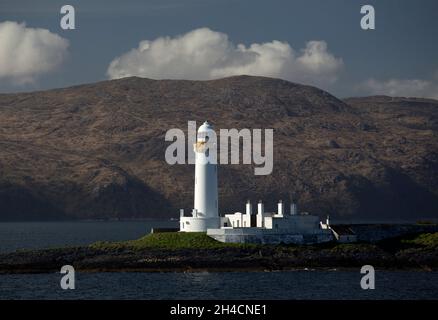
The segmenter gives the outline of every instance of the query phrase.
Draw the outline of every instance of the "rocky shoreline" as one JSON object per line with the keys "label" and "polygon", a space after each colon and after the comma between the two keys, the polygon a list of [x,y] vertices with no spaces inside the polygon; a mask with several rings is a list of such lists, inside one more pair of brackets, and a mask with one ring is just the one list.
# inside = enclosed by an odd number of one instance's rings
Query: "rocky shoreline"
{"label": "rocky shoreline", "polygon": [[0,254],[0,274],[25,273],[43,273],[58,272],[63,265],[73,265],[76,271],[85,272],[179,272],[202,271],[266,271],[304,269],[342,269],[359,268],[364,265],[371,265],[379,269],[407,269],[429,271],[438,271],[438,251],[436,247],[413,247],[400,249],[371,244],[355,244],[341,245],[329,244],[331,245],[306,247],[276,246],[231,247],[204,249],[175,249],[147,248],[143,249],[125,248],[108,248],[78,247],[29,251],[22,251]]}

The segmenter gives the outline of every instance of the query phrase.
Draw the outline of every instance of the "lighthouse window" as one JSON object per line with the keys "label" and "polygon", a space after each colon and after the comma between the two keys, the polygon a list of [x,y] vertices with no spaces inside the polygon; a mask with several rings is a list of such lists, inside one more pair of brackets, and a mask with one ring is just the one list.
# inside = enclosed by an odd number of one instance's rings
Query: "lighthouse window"
{"label": "lighthouse window", "polygon": [[209,155],[209,149],[207,149],[205,155],[206,153],[207,158]]}

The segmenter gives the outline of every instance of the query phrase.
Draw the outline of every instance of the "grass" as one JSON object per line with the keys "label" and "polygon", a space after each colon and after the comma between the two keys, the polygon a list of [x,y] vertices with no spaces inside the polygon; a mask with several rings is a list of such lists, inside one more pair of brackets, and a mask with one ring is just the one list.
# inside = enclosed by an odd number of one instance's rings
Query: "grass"
{"label": "grass", "polygon": [[333,248],[332,246],[331,251],[334,253],[346,253],[362,251],[372,251],[376,249],[376,246],[372,244],[366,243],[346,243],[344,244],[336,244]]}
{"label": "grass", "polygon": [[415,223],[418,225],[436,225],[436,223],[431,221],[425,220],[420,220]]}
{"label": "grass", "polygon": [[[215,240],[203,233],[167,232],[163,233],[152,233],[136,240],[132,240],[119,242],[97,242],[89,246],[96,249],[111,250],[116,250],[131,249],[135,250],[150,249],[164,249],[168,250],[185,249],[208,249],[231,248],[255,248],[269,246],[269,245],[244,244],[236,243],[223,243]],[[426,233],[424,234],[406,236],[394,239],[388,239],[376,245],[378,246],[384,249],[396,251],[410,247],[418,246],[432,248],[438,248],[438,233]],[[315,249],[328,249],[334,253],[345,253],[359,251],[373,251],[377,247],[373,244],[361,243],[343,244],[330,243],[326,244],[315,245]],[[276,245],[277,248],[282,247],[282,248],[297,249],[305,246],[285,245]]]}
{"label": "grass", "polygon": [[408,239],[402,240],[402,243],[407,244],[433,248],[438,248],[438,232],[434,233],[427,233],[421,234],[412,239]]}
{"label": "grass", "polygon": [[215,240],[203,233],[168,232],[163,233],[152,233],[145,236],[140,239],[120,242],[97,242],[91,245],[92,248],[101,249],[120,249],[129,248],[137,250],[150,248],[171,249],[169,250],[178,249],[209,249],[233,247],[249,247],[255,245],[246,244],[224,243]]}

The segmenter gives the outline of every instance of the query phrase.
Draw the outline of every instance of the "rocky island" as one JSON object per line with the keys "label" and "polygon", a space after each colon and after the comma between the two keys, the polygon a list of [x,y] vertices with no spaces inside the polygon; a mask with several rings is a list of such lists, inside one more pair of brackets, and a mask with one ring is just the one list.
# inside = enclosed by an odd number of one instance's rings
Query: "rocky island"
{"label": "rocky island", "polygon": [[[38,250],[21,250],[11,253],[0,254],[0,273],[37,273],[58,272],[63,265],[72,265],[79,272],[119,272],[134,271],[157,272],[226,271],[265,271],[301,269],[305,268],[328,269],[358,268],[369,263],[378,269],[411,269],[432,271],[438,270],[438,232],[429,232],[411,233],[376,241],[352,243],[347,244],[333,243],[301,246],[295,245],[268,245],[223,243],[216,241],[202,233],[188,233],[166,232],[164,233],[152,233],[136,240],[120,242],[99,242],[86,246]],[[436,229],[436,226],[430,226],[429,230]]]}

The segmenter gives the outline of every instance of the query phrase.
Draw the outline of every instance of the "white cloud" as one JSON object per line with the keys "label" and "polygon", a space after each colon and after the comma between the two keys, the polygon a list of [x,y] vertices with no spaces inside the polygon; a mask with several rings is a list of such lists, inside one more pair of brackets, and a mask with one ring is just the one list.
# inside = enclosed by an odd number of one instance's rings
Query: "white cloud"
{"label": "white cloud", "polygon": [[19,23],[10,21],[0,22],[0,80],[10,79],[15,83],[26,83],[33,82],[40,75],[51,71],[61,64],[67,53],[67,49],[69,44],[67,40],[45,29],[26,27],[25,23]]}
{"label": "white cloud", "polygon": [[308,83],[316,85],[325,85],[335,82],[339,71],[343,65],[342,59],[334,57],[327,49],[327,44],[323,41],[310,41],[298,54],[288,43],[275,40],[267,43],[255,43],[248,46],[241,44],[236,45],[231,42],[226,34],[213,31],[207,28],[200,28],[174,38],[162,37],[151,41],[147,40],[141,41],[138,47],[114,59],[110,64],[107,71],[108,76],[113,79],[131,76],[138,76],[159,79],[188,79],[201,80],[212,79],[241,74],[278,77],[293,81]]}
{"label": "white cloud", "polygon": [[377,95],[402,96],[403,97],[420,97],[433,98],[438,99],[438,84],[433,81],[428,80],[416,79],[393,79],[382,81],[371,78],[366,81],[359,86],[358,90],[366,94]]}

